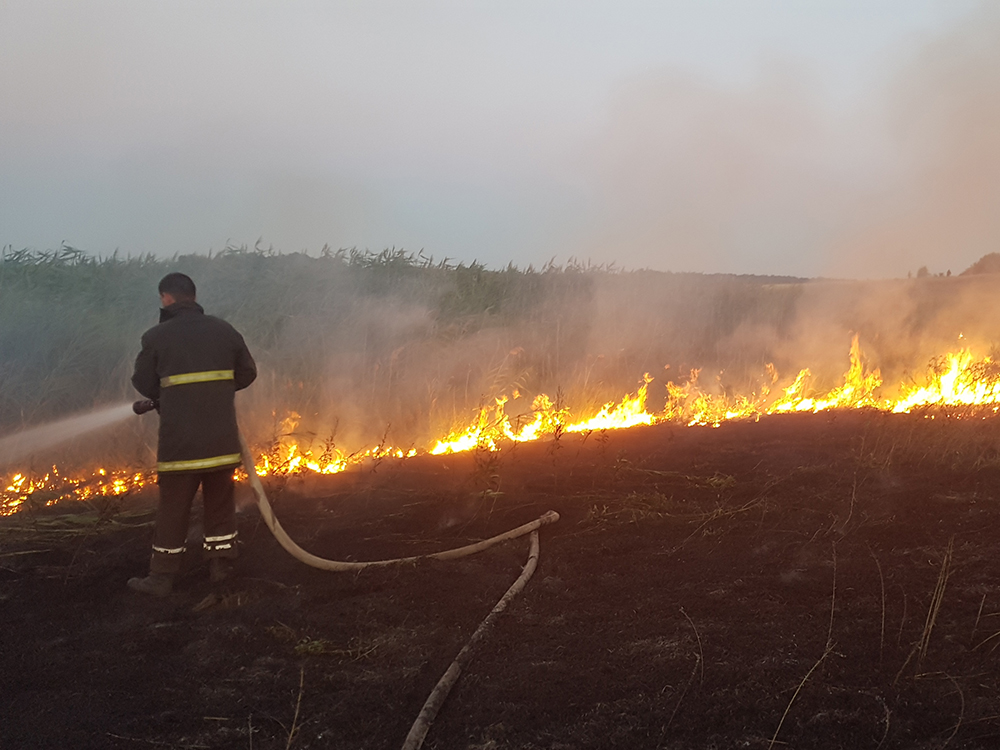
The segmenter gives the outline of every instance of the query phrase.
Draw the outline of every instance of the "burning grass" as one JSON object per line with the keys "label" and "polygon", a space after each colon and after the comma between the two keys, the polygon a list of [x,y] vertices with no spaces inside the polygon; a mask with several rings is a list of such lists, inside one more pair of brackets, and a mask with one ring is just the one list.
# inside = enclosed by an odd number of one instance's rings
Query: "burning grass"
{"label": "burning grass", "polygon": [[[455,430],[423,451],[387,445],[385,436],[380,444],[347,454],[338,448],[331,434],[318,454],[295,438],[299,415],[294,412],[281,421],[279,433],[255,463],[258,477],[282,477],[301,473],[336,474],[357,466],[376,465],[387,458],[404,459],[425,452],[435,456],[473,450],[494,454],[505,446],[547,438],[557,441],[563,434],[604,432],[644,425],[667,423],[717,427],[730,420],[758,420],[764,416],[806,412],[865,409],[894,414],[918,412],[923,418],[947,423],[959,420],[983,420],[1000,410],[1000,370],[989,356],[977,358],[967,348],[935,358],[928,367],[923,384],[900,384],[895,398],[879,396],[882,380],[878,369],[869,370],[864,367],[858,336],[854,336],[850,349],[850,364],[841,384],[823,395],[809,389],[810,370],[804,369],[775,398],[765,386],[759,395],[714,398],[696,389],[696,371],[685,388],[667,382],[667,402],[662,412],[651,413],[647,407],[648,388],[653,379],[646,373],[635,392],[603,405],[595,415],[576,421],[570,409],[540,393],[532,402],[530,411],[512,418],[507,412],[508,397],[496,397],[494,405],[481,407],[471,426]],[[62,477],[56,467],[38,478],[19,471],[8,478],[0,495],[0,515],[11,514],[26,503],[47,505],[63,500],[126,495],[151,483],[151,474],[127,469],[98,469],[89,476]],[[916,448],[897,437],[888,445],[885,436],[878,436],[869,448],[868,461],[889,462],[896,451]],[[969,457],[969,445],[954,445],[955,436],[940,432],[947,445],[925,450],[925,458]],[[997,454],[997,441],[987,438],[980,447],[976,461],[992,460]],[[767,367],[773,382],[778,379],[773,367]],[[961,433],[963,444],[969,440],[969,430]]]}
{"label": "burning grass", "polygon": [[[555,451],[566,434],[602,436],[613,430],[664,423],[703,427],[793,413],[867,409],[880,412],[917,414],[939,423],[992,416],[1000,406],[1000,371],[980,321],[999,295],[991,278],[828,283],[789,279],[619,272],[572,263],[538,270],[455,265],[395,250],[376,253],[345,251],[283,256],[264,249],[229,248],[214,257],[96,259],[67,246],[52,254],[7,250],[0,260],[0,424],[7,433],[57,415],[130,396],[128,377],[139,334],[154,321],[156,280],[170,269],[194,275],[207,310],[225,317],[243,331],[260,364],[261,379],[240,397],[241,423],[258,452],[257,474],[274,478],[305,474],[333,474],[426,453],[440,455],[472,450],[486,456],[526,442],[550,440]],[[78,446],[76,461],[0,467],[0,514],[66,499],[121,497],[150,483],[155,419],[133,420],[113,441]],[[901,436],[871,436],[869,461],[890,461],[901,451],[922,449]],[[961,312],[969,336],[930,353],[927,342],[955,341],[954,317]],[[942,430],[939,460],[970,452],[949,442]],[[850,341],[847,368],[824,354]],[[991,461],[996,449],[983,443],[977,460]]]}

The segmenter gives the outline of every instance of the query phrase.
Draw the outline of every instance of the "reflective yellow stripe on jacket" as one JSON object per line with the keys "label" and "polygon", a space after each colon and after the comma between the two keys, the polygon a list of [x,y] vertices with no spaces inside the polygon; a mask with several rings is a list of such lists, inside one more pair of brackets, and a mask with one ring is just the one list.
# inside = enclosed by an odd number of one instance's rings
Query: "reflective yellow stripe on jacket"
{"label": "reflective yellow stripe on jacket", "polygon": [[241,460],[241,454],[237,453],[201,459],[161,462],[156,465],[159,472],[182,471],[192,471],[203,470],[239,464]]}
{"label": "reflective yellow stripe on jacket", "polygon": [[160,387],[167,387],[185,384],[218,381],[234,380],[234,370],[221,370],[197,372],[179,374],[163,377],[160,381]]}

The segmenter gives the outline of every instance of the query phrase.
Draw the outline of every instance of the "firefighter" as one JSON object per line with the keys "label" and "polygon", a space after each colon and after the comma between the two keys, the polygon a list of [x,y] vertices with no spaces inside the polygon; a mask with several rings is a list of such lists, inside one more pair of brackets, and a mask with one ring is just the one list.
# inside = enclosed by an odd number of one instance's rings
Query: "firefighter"
{"label": "firefighter", "polygon": [[234,399],[235,392],[250,385],[256,377],[256,366],[242,336],[227,322],[206,314],[196,300],[196,287],[190,276],[172,272],[159,281],[160,323],[143,334],[131,384],[144,396],[157,403],[160,416],[157,458],[159,496],[149,573],[145,578],[130,578],[128,588],[157,597],[171,593],[185,547],[191,503],[200,485],[203,493],[204,521],[204,552],[209,561],[210,579],[218,583],[228,576],[237,553],[233,474],[241,459]]}

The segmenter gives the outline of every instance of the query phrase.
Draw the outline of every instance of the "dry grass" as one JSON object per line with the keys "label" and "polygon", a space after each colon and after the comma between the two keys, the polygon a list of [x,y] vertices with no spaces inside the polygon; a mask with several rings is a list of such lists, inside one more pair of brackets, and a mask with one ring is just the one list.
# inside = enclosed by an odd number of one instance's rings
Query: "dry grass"
{"label": "dry grass", "polygon": [[683,607],[679,610],[690,625],[695,634],[698,647],[698,651],[696,655],[696,660],[686,683],[678,698],[673,710],[664,728],[664,732],[671,726],[684,699],[693,682],[696,675],[700,672],[700,684],[704,684],[704,653],[700,634],[695,624],[686,612]]}
{"label": "dry grass", "polygon": [[879,574],[881,610],[880,623],[879,656],[879,665],[881,670],[883,662],[885,634],[886,602],[885,582],[881,564],[874,552],[868,546],[868,551],[876,565]]}
{"label": "dry grass", "polygon": [[1000,466],[1000,427],[997,423],[998,418],[992,406],[939,409],[929,408],[903,417],[899,415],[879,415],[860,437],[856,457],[859,469],[877,472],[887,472],[893,469],[917,465],[933,465],[955,471],[968,471]]}
{"label": "dry grass", "polygon": [[392,636],[384,634],[369,638],[354,638],[345,647],[328,639],[315,637],[301,633],[280,622],[279,624],[265,628],[265,632],[278,641],[292,646],[292,651],[298,656],[335,656],[353,660],[366,659],[376,654],[382,646],[392,639]]}
{"label": "dry grass", "polygon": [[931,635],[938,616],[950,573],[954,544],[954,535],[949,541],[941,566],[938,579],[934,590],[923,630],[918,644],[919,658],[921,662],[926,656]]}
{"label": "dry grass", "polygon": [[836,585],[837,579],[836,556],[836,545],[833,549],[833,580],[830,607],[830,615],[827,638],[823,652],[798,684],[783,713],[768,745],[769,750],[776,744],[777,738],[792,707],[805,685],[830,654],[834,652],[835,644],[833,640],[833,627],[836,608]]}
{"label": "dry grass", "polygon": [[900,678],[915,657],[918,665],[922,662],[926,655],[932,633],[939,614],[951,568],[951,564],[954,545],[954,535],[950,539],[944,555],[936,584],[932,594],[921,636],[914,645],[907,658],[894,679],[893,685],[897,684]]}
{"label": "dry grass", "polygon": [[299,719],[304,688],[304,667],[300,667],[300,674],[299,688],[294,714],[291,726],[289,730],[285,750],[290,750],[299,728],[298,723]]}

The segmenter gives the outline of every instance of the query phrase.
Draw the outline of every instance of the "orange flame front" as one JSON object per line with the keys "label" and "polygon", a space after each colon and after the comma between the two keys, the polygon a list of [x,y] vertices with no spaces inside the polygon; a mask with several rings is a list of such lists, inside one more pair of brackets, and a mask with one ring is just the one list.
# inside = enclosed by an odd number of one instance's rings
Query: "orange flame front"
{"label": "orange flame front", "polygon": [[[805,368],[774,396],[774,387],[780,378],[772,366],[767,365],[766,382],[748,395],[710,395],[698,385],[699,370],[693,371],[685,384],[666,383],[666,404],[662,412],[650,413],[647,408],[648,387],[654,380],[646,373],[635,392],[603,405],[588,417],[574,420],[569,409],[541,393],[534,398],[529,413],[512,419],[507,413],[508,395],[495,398],[492,404],[481,407],[470,423],[433,442],[424,452],[438,456],[472,450],[498,451],[506,444],[533,441],[558,434],[610,430],[668,422],[681,424],[717,426],[732,420],[756,420],[766,415],[866,408],[895,413],[908,413],[918,408],[985,406],[996,412],[1000,409],[1000,366],[989,357],[977,357],[967,348],[932,359],[924,384],[900,384],[894,398],[878,396],[883,382],[878,368],[868,370],[864,365],[858,337],[854,336],[850,349],[850,364],[841,384],[822,394],[813,392],[811,371]],[[43,475],[33,476],[24,470],[10,475],[0,484],[0,515],[10,515],[30,501],[48,505],[63,499],[87,500],[99,496],[121,496],[140,489],[153,481],[153,473],[99,469],[85,475],[65,477],[54,467]],[[347,454],[331,445],[317,453],[292,438],[299,416],[291,412],[281,425],[282,438],[256,461],[255,470],[260,477],[307,473],[336,474],[358,465],[389,458],[405,459],[420,451],[381,444]]]}

